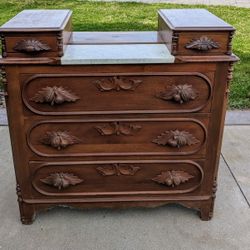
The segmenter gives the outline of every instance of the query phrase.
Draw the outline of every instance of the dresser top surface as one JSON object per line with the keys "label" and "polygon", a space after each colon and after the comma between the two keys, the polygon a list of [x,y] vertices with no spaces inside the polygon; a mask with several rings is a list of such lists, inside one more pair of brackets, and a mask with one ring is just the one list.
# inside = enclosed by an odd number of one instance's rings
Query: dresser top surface
{"label": "dresser top surface", "polygon": [[18,14],[11,19],[0,27],[0,31],[26,31],[24,30],[30,31],[35,30],[33,31],[48,30],[58,30],[63,29],[64,26],[66,22],[71,14],[71,10],[24,10]]}

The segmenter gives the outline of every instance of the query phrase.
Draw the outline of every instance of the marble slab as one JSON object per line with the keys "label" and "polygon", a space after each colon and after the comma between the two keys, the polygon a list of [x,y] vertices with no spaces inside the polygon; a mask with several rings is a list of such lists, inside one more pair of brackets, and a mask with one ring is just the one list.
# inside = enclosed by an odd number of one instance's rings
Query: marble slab
{"label": "marble slab", "polygon": [[146,64],[151,63],[155,64],[160,63],[174,63],[175,57],[171,55],[165,44],[113,44],[111,45],[68,45],[65,51],[64,55],[61,59],[61,64],[66,65],[83,64]]}

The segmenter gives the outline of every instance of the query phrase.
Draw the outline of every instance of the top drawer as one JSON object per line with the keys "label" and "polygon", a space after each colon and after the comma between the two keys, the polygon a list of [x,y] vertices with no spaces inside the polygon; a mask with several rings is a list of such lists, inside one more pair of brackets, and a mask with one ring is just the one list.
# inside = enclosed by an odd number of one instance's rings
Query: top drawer
{"label": "top drawer", "polygon": [[200,73],[180,72],[173,72],[169,73],[151,73],[109,74],[105,73],[99,74],[43,74],[35,75],[23,81],[22,97],[26,107],[35,114],[44,115],[71,115],[94,114],[121,114],[144,113],[178,113],[201,112],[209,112],[211,104],[212,85],[208,77]]}

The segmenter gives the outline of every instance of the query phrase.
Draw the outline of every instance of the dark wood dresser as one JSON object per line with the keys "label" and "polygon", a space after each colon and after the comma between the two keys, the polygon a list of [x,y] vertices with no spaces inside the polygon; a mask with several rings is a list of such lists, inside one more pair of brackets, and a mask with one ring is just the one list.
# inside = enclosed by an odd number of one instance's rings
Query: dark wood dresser
{"label": "dark wood dresser", "polygon": [[171,203],[175,203],[198,210],[201,220],[209,220],[212,216],[217,183],[217,176],[226,107],[233,65],[238,59],[232,52],[232,40],[234,28],[209,12],[202,9],[159,10],[158,31],[148,32],[72,32],[71,19],[71,10],[24,10],[0,28],[2,46],[1,71],[7,107],[17,185],[17,192],[22,224],[31,224],[38,211],[57,206],[66,206],[82,208],[103,207],[117,208],[134,207],[153,207]]}

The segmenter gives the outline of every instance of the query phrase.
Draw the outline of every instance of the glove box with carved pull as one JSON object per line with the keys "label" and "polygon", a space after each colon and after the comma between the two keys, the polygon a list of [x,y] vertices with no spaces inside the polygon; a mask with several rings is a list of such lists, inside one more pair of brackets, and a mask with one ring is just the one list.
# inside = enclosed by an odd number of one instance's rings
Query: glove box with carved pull
{"label": "glove box with carved pull", "polygon": [[[232,74],[232,66],[238,59],[231,51],[231,41],[234,28],[205,10],[159,10],[159,20],[158,31],[146,32],[71,32],[71,10],[33,10],[23,11],[0,28],[3,56],[0,61],[5,92],[17,185],[17,192],[22,224],[32,224],[37,212],[54,206],[63,205],[82,208],[101,207],[154,207],[170,203],[177,203],[197,210],[202,220],[212,219],[217,180],[217,173],[229,84]],[[47,18],[53,11],[53,18]]]}

